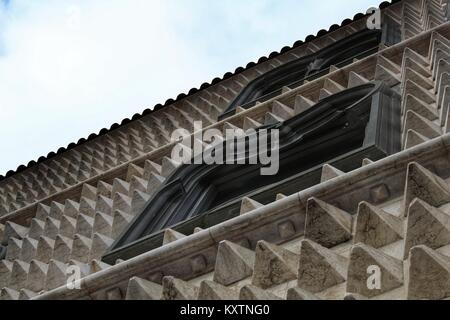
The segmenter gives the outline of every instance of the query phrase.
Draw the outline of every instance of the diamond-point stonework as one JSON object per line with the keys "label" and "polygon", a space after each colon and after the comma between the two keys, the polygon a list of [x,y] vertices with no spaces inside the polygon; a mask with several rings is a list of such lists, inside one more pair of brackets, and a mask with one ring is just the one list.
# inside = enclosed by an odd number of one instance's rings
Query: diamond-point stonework
{"label": "diamond-point stonework", "polygon": [[[13,172],[0,179],[0,300],[316,300],[367,300],[450,299],[450,39],[449,3],[445,0],[401,0],[369,12],[366,16],[347,22],[240,70],[144,114]],[[219,151],[227,151],[227,130],[243,133],[243,148],[233,144],[234,163],[195,163],[196,158],[215,157]],[[255,150],[264,145],[268,161],[271,142],[278,144],[279,170],[273,175],[260,175],[266,164],[255,161]],[[172,139],[172,134],[180,129],[193,148],[180,145],[177,150],[188,156],[175,160],[171,153],[179,142]],[[261,136],[264,130],[278,130],[279,140]],[[251,135],[262,137],[252,145]]]}

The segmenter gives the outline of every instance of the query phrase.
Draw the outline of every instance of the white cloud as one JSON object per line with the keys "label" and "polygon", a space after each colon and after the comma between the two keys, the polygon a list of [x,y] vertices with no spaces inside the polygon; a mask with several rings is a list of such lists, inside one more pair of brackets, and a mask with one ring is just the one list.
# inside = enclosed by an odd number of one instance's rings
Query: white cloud
{"label": "white cloud", "polygon": [[253,0],[244,1],[170,0],[80,0],[68,1],[46,0],[12,0],[7,10],[0,5],[0,115],[2,122],[0,129],[0,174],[28,162],[99,130],[156,104],[166,100],[236,68],[304,37],[367,8],[371,2],[358,0],[335,1]]}

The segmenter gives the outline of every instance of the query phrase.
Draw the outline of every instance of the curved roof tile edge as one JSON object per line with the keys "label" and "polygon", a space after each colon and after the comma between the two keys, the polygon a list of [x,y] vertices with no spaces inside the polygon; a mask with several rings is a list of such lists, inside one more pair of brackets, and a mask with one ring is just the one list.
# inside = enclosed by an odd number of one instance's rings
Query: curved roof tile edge
{"label": "curved roof tile edge", "polygon": [[[304,41],[300,40],[296,41],[291,47],[287,46],[283,47],[279,52],[275,51],[266,56],[259,58],[257,62],[250,62],[244,67],[240,66],[233,72],[228,72],[224,74],[222,78],[215,77],[210,83],[205,82],[198,88],[192,88],[186,93],[180,93],[174,100],[173,98],[169,99],[163,104],[160,103],[155,105],[153,109],[146,109],[140,114],[135,114],[131,119],[125,118],[120,124],[114,123],[109,129],[105,128],[101,129],[98,134],[94,133],[90,134],[87,138],[82,138],[77,142],[72,142],[66,147],[62,147],[57,150],[57,152],[51,152],[46,156],[39,157],[37,161],[32,160],[26,165],[21,165],[15,170],[10,170],[4,175],[6,176],[0,175],[0,182],[15,175],[33,167],[43,162],[94,139],[104,135],[112,131],[139,119],[185,98],[194,95],[200,91],[208,88],[243,72],[251,68],[288,52],[304,44],[335,31],[349,24],[357,21],[367,16],[368,14],[358,13],[351,19],[347,18],[342,21],[340,25],[336,24],[331,25],[328,30],[322,29],[318,31],[316,35],[307,35]],[[387,1],[382,2],[379,6],[379,9],[384,9],[400,2],[403,0],[391,0],[391,2]]]}

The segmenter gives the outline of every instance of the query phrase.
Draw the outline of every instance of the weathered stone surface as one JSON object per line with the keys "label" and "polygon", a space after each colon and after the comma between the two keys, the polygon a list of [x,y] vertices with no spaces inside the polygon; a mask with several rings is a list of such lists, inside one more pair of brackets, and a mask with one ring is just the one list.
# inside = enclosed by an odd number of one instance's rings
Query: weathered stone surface
{"label": "weathered stone surface", "polygon": [[405,95],[409,94],[413,95],[426,103],[430,104],[436,102],[436,100],[435,96],[431,94],[428,90],[426,90],[418,84],[415,82],[411,80],[407,80],[404,86],[403,93]]}
{"label": "weathered stone surface", "polygon": [[13,262],[6,260],[1,260],[0,263],[0,287],[5,287],[8,285],[13,265]]}
{"label": "weathered stone surface", "polygon": [[89,261],[89,256],[92,245],[92,241],[88,238],[78,234],[77,233],[74,237],[70,259],[86,263],[90,262]]}
{"label": "weathered stone surface", "polygon": [[357,86],[365,84],[369,82],[370,81],[355,72],[352,71],[349,73],[348,88],[352,88]]}
{"label": "weathered stone surface", "polygon": [[5,287],[6,288],[2,288],[0,292],[0,300],[19,300],[19,292],[13,289]]}
{"label": "weathered stone surface", "polygon": [[48,270],[45,285],[45,290],[51,290],[57,288],[66,284],[67,278],[66,270],[66,266],[64,263],[54,260],[50,260],[48,267]]}
{"label": "weathered stone surface", "polygon": [[36,217],[34,218],[41,220],[41,221],[45,221],[50,212],[50,207],[47,206],[41,203],[40,202],[37,206],[36,213]]}
{"label": "weathered stone surface", "polygon": [[12,261],[18,259],[20,259],[23,241],[15,238],[10,238],[8,242],[7,250],[6,255],[6,259]]}
{"label": "weathered stone surface", "polygon": [[110,198],[112,194],[112,186],[109,184],[105,182],[100,180],[97,185],[97,195],[102,195],[106,197]]}
{"label": "weathered stone surface", "polygon": [[96,213],[97,214],[101,213],[105,215],[111,215],[112,212],[113,202],[111,199],[102,195],[99,195],[97,198],[95,209]]}
{"label": "weathered stone surface", "polygon": [[111,234],[112,239],[113,238],[117,238],[128,224],[128,223],[132,221],[133,217],[133,216],[122,211],[118,210],[119,211],[114,211],[113,222]]}
{"label": "weathered stone surface", "polygon": [[301,95],[297,95],[295,101],[295,112],[296,114],[300,114],[312,107],[315,103],[309,99]]}
{"label": "weathered stone surface", "polygon": [[354,293],[348,293],[344,298],[345,301],[359,301],[368,300],[368,298],[362,295]]}
{"label": "weathered stone surface", "polygon": [[122,211],[131,214],[132,208],[132,198],[131,198],[124,194],[118,192],[114,194],[113,201],[113,210],[114,212],[118,211]]}
{"label": "weathered stone surface", "polygon": [[45,285],[46,277],[48,270],[48,265],[39,261],[33,259],[30,263],[29,274],[27,280],[27,288],[34,292],[40,292],[45,289]]}
{"label": "weathered stone surface", "polygon": [[238,296],[238,291],[235,289],[226,287],[212,281],[202,281],[199,289],[198,300],[237,300]]}
{"label": "weathered stone surface", "polygon": [[54,245],[55,245],[55,241],[52,239],[42,236],[39,239],[38,245],[37,249],[36,260],[44,262],[44,263],[48,263],[52,257]]}
{"label": "weathered stone surface", "polygon": [[103,235],[106,236],[110,236],[112,231],[113,219],[113,217],[108,214],[98,211],[100,212],[97,212],[94,218],[93,231],[94,233],[98,233]]}
{"label": "weathered stone surface", "polygon": [[450,244],[450,216],[436,208],[419,199],[415,199],[409,207],[405,244],[405,260],[408,256],[411,248],[420,245],[424,245],[432,249],[436,249]]}
{"label": "weathered stone surface", "polygon": [[[281,94],[238,108],[232,117],[216,125],[218,118],[242,90],[257,77],[295,59],[326,49],[329,45],[365,28],[365,21],[356,21],[328,34],[319,36],[304,46],[299,46],[193,93],[139,119],[134,118],[128,123],[68,150],[59,150],[56,155],[0,180],[0,216],[9,215],[13,225],[5,226],[6,218],[0,226],[1,255],[11,260],[0,260],[0,299],[32,299],[38,292],[63,286],[43,297],[102,299],[112,300],[161,298],[164,288],[158,285],[166,275],[177,275],[186,281],[166,278],[166,299],[293,299],[297,300],[332,299],[358,300],[373,299],[449,299],[449,219],[450,187],[444,179],[448,179],[447,157],[450,138],[441,134],[450,132],[450,43],[447,26],[439,26],[447,20],[444,6],[437,0],[406,1],[394,7],[383,9],[383,14],[399,23],[402,37],[410,40],[390,46],[379,44],[379,54],[355,59],[343,68],[334,64],[322,74],[280,89]],[[213,126],[220,129],[252,129],[287,120],[314,107],[315,103],[341,91],[380,79],[401,96],[401,122],[399,126],[403,152],[373,163],[365,158],[363,168],[347,173],[325,165],[321,185],[295,189],[295,184],[282,184],[277,192],[288,193],[290,197],[271,194],[254,198],[265,202],[274,201],[267,207],[245,197],[242,214],[252,212],[215,227],[125,262],[119,259],[114,268],[98,260],[180,164],[169,160],[171,131],[183,127],[195,132],[194,121],[203,120],[204,127]],[[68,266],[79,266],[82,277],[104,271],[86,281],[89,285],[81,290],[70,291],[64,286],[67,275],[63,273]],[[364,292],[369,275],[365,269],[368,264],[377,264],[384,277],[379,291]],[[427,170],[414,163],[410,167],[406,188],[402,191],[406,166],[411,160],[427,166]],[[358,165],[327,159],[348,171],[355,169]],[[213,255],[218,250],[214,275],[209,273]],[[252,248],[259,239],[279,244],[260,243],[255,252],[244,248]],[[372,202],[361,204],[357,218],[353,218],[358,203],[363,200]],[[352,230],[355,243],[365,242],[351,250]],[[124,279],[117,276],[126,271],[132,279]],[[218,245],[224,239],[230,239],[241,246],[225,242]],[[402,263],[408,269],[403,282]],[[353,286],[357,292],[347,292],[346,286]],[[310,196],[328,201],[313,200],[305,204]],[[223,143],[224,139],[214,139],[213,145]],[[200,224],[206,229],[210,216]],[[317,184],[316,170],[311,174]],[[396,259],[410,258],[407,263]],[[404,190],[404,199],[397,201]],[[253,280],[259,286],[249,285]]]}
{"label": "weathered stone surface", "polygon": [[125,180],[129,181],[131,180],[133,176],[138,177],[142,177],[144,173],[144,169],[134,164],[131,164],[128,166],[127,179]]}
{"label": "weathered stone surface", "polygon": [[153,173],[158,175],[161,174],[161,166],[149,160],[148,159],[145,163],[144,168],[144,178],[148,180],[150,179],[150,175]]}
{"label": "weathered stone surface", "polygon": [[[86,277],[86,276],[90,275],[90,267],[91,265],[89,264],[74,260],[70,260],[67,265],[69,267],[77,267],[77,269],[72,268],[68,270],[67,271],[68,276],[72,276],[73,277],[76,272],[78,275],[78,270],[81,277],[82,278]],[[74,282],[74,279],[72,278],[71,279],[71,283],[73,286]]]}
{"label": "weathered stone surface", "polygon": [[257,209],[263,206],[263,205],[254,200],[250,199],[251,198],[244,197],[242,201],[241,206],[240,214],[242,215]]}
{"label": "weathered stone surface", "polygon": [[418,246],[411,249],[409,265],[408,294],[408,299],[414,300],[421,299],[425,299],[438,300],[450,297],[450,258],[440,254],[425,246]]}
{"label": "weathered stone surface", "polygon": [[417,163],[411,163],[408,167],[407,180],[404,199],[405,216],[408,212],[408,209],[410,205],[415,198],[419,198],[432,206],[438,207],[450,202],[450,188],[446,182],[442,179]]}
{"label": "weathered stone surface", "polygon": [[407,79],[415,83],[422,88],[428,90],[430,90],[434,88],[434,83],[427,77],[413,69],[408,67],[404,69],[403,75],[404,79]]}
{"label": "weathered stone surface", "polygon": [[80,200],[80,213],[81,213],[92,218],[94,217],[95,213],[95,208],[96,204],[95,200],[93,200],[86,198],[82,197]]}
{"label": "weathered stone surface", "polygon": [[53,201],[51,204],[50,208],[49,217],[50,217],[56,220],[60,220],[64,213],[64,205],[61,204],[57,202]]}
{"label": "weathered stone surface", "polygon": [[252,280],[252,284],[261,288],[266,289],[271,287],[297,278],[297,275],[299,259],[298,255],[290,251],[264,241],[260,241],[257,245],[255,258],[254,269]]}
{"label": "weathered stone surface", "polygon": [[72,238],[76,231],[76,227],[77,221],[76,219],[68,216],[63,216],[61,219],[60,225],[59,234],[64,236]]}
{"label": "weathered stone surface", "polygon": [[28,237],[33,239],[38,240],[41,235],[43,234],[45,226],[45,222],[37,219],[32,219],[31,221]]}
{"label": "weathered stone surface", "polygon": [[89,274],[92,274],[100,271],[105,270],[111,267],[111,265],[110,265],[98,260],[94,260],[90,262],[89,267]]}
{"label": "weathered stone surface", "polygon": [[341,85],[335,81],[329,78],[326,78],[324,82],[324,89],[325,89],[333,94],[344,90],[345,88]]}
{"label": "weathered stone surface", "polygon": [[423,143],[429,140],[431,140],[430,139],[422,135],[414,130],[411,129],[407,131],[407,136],[405,142],[405,149],[409,149],[413,147]]}
{"label": "weathered stone surface", "polygon": [[85,236],[83,237],[91,238],[93,230],[94,220],[94,219],[89,216],[80,213],[78,216],[76,226],[75,233],[78,234]]}
{"label": "weathered stone surface", "polygon": [[53,254],[53,259],[59,261],[66,263],[70,260],[70,255],[72,250],[73,240],[69,238],[59,235],[58,235],[55,240],[55,244]]}
{"label": "weathered stone surface", "polygon": [[67,199],[65,203],[64,210],[64,216],[70,217],[76,219],[80,211],[80,207],[79,203],[76,202],[69,199]]}
{"label": "weathered stone surface", "polygon": [[354,243],[362,243],[377,248],[382,247],[402,239],[404,233],[403,228],[403,221],[396,217],[387,213],[384,211],[363,201],[359,206],[356,222]]}
{"label": "weathered stone surface", "polygon": [[340,176],[344,174],[346,174],[345,173],[331,166],[332,165],[325,164],[322,169],[322,173],[321,180],[322,183]]}
{"label": "weathered stone surface", "polygon": [[82,188],[81,196],[94,201],[96,200],[97,190],[97,188],[85,183]]}
{"label": "weathered stone surface", "polygon": [[136,277],[132,277],[129,282],[126,295],[126,300],[160,300],[162,295],[162,290],[163,292],[162,286],[146,280]]}
{"label": "weathered stone surface", "polygon": [[227,286],[252,276],[255,257],[255,253],[252,251],[227,241],[224,241],[219,244],[214,274],[214,281],[220,284]]}
{"label": "weathered stone surface", "polygon": [[186,238],[186,236],[176,231],[171,229],[167,229],[164,234],[163,245],[169,244],[169,243],[177,241],[181,239]]}
{"label": "weathered stone surface", "polygon": [[49,216],[46,220],[45,223],[44,232],[44,236],[54,240],[59,231],[60,225],[60,220],[58,220],[54,218]]}
{"label": "weathered stone surface", "polygon": [[267,112],[265,116],[265,119],[264,124],[266,125],[270,125],[282,122],[284,121],[284,119],[270,112]]}
{"label": "weathered stone surface", "polygon": [[123,194],[124,195],[128,195],[129,193],[130,188],[130,184],[127,182],[121,179],[116,178],[115,180],[114,178],[112,189],[112,193],[113,195],[119,193]]}
{"label": "weathered stone surface", "polygon": [[247,286],[242,287],[239,296],[239,300],[250,301],[266,300],[273,301],[278,300],[282,300],[281,298],[273,294],[258,287],[251,285],[245,285]]}
{"label": "weathered stone surface", "polygon": [[[389,86],[394,86],[400,83],[400,76],[391,70],[382,65],[381,65],[379,60],[377,65],[376,66],[375,79],[378,80],[386,82]],[[380,59],[380,55],[379,58]]]}
{"label": "weathered stone surface", "polygon": [[172,277],[164,277],[163,280],[162,300],[196,300],[198,293],[198,288],[186,282],[176,278]]}
{"label": "weathered stone surface", "polygon": [[136,190],[132,193],[131,208],[131,214],[134,215],[141,213],[151,196],[145,192],[139,191],[140,190]]}
{"label": "weathered stone surface", "polygon": [[32,259],[34,259],[37,253],[37,251],[38,241],[27,237],[23,239],[20,259],[25,262],[30,263]]}
{"label": "weathered stone surface", "polygon": [[283,194],[277,194],[276,199],[276,201],[278,201],[286,198],[287,196]]}
{"label": "weathered stone surface", "polygon": [[168,157],[164,157],[162,161],[161,177],[162,176],[166,178],[170,176],[174,171],[178,169],[178,168],[181,164],[180,163],[175,161]]}
{"label": "weathered stone surface", "polygon": [[409,130],[413,130],[426,137],[430,139],[435,138],[441,135],[442,131],[440,127],[433,122],[424,117],[417,113],[409,109],[406,113],[406,118],[403,132],[407,132]]}
{"label": "weathered stone surface", "polygon": [[348,260],[345,258],[309,240],[304,240],[301,244],[298,272],[298,287],[312,293],[317,293],[346,281]]}
{"label": "weathered stone surface", "polygon": [[287,291],[287,300],[302,300],[300,301],[307,300],[322,300],[318,298],[318,297],[311,293],[300,288],[296,287],[297,288],[292,288]]}
{"label": "weathered stone surface", "polygon": [[3,239],[2,243],[3,245],[7,245],[10,238],[22,239],[25,238],[28,232],[28,228],[22,226],[12,222],[8,221],[7,223],[6,221],[5,227],[3,233]]}
{"label": "weathered stone surface", "polygon": [[250,129],[255,129],[262,126],[262,124],[248,117],[245,117],[243,125],[243,129],[246,131]]}
{"label": "weathered stone surface", "polygon": [[164,183],[165,179],[165,178],[157,174],[152,172],[153,173],[150,173],[148,182],[147,193],[151,195],[154,195],[162,184]]}
{"label": "weathered stone surface", "polygon": [[106,236],[96,233],[95,233],[92,238],[92,244],[89,256],[89,260],[87,262],[91,260],[97,259],[101,259],[103,255],[113,243],[115,241],[114,240]]}
{"label": "weathered stone surface", "polygon": [[272,105],[272,112],[277,116],[285,120],[292,118],[294,115],[294,110],[293,110],[287,106],[282,103],[278,101],[274,101]]}
{"label": "weathered stone surface", "polygon": [[37,293],[27,289],[21,289],[19,293],[19,300],[25,301],[30,300],[37,295]]}
{"label": "weathered stone surface", "polygon": [[26,287],[27,280],[29,269],[29,264],[23,261],[17,260],[15,260],[13,264],[11,272],[9,281],[9,285],[8,287],[16,290],[20,290],[22,288]]}
{"label": "weathered stone surface", "polygon": [[324,88],[322,88],[321,90],[320,88],[319,95],[319,101],[321,101],[325,99],[333,94],[332,92]]}

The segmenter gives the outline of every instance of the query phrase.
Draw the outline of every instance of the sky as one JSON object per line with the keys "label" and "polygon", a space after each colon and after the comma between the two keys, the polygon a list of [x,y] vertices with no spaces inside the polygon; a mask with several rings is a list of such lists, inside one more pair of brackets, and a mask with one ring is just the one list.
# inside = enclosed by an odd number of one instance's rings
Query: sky
{"label": "sky", "polygon": [[343,20],[379,4],[375,0],[141,0],[0,0],[0,175],[78,140],[132,116],[189,90],[259,58],[293,43]]}

